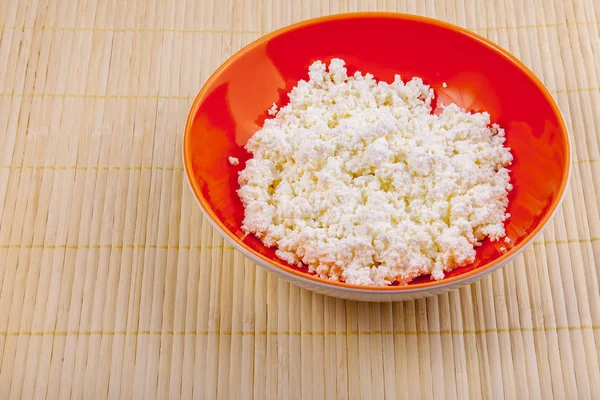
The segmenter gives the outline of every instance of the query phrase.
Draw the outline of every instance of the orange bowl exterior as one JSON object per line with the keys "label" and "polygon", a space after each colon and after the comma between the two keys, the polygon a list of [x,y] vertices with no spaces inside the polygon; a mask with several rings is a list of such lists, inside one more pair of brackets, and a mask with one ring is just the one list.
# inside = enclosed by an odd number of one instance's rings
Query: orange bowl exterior
{"label": "orange bowl exterior", "polygon": [[[195,100],[188,118],[184,140],[184,164],[190,186],[202,209],[213,224],[238,249],[255,261],[299,285],[328,295],[365,300],[398,300],[435,294],[472,281],[504,264],[530,244],[548,222],[563,198],[570,173],[571,155],[568,133],[559,109],[548,91],[529,69],[503,49],[470,31],[441,21],[417,16],[391,13],[354,13],[317,18],[286,27],[261,38],[238,52],[221,66],[206,83]],[[405,286],[371,287],[330,281],[309,274],[306,269],[289,265],[275,256],[274,250],[266,247],[252,235],[245,235],[241,228],[244,211],[236,192],[238,173],[251,155],[244,150],[245,143],[262,125],[272,104],[286,105],[288,93],[300,79],[308,80],[307,67],[316,60],[328,61],[335,57],[345,59],[349,74],[358,71],[371,73],[379,80],[391,81],[396,73],[406,80],[418,75],[435,90],[438,103],[454,102],[473,112],[486,111],[491,115],[491,120],[505,128],[508,146],[512,148],[514,160],[511,170],[511,182],[515,188],[509,194],[511,218],[505,224],[510,243],[485,241],[478,251],[474,264],[451,271],[441,282],[422,277]],[[230,156],[239,158],[240,164],[234,167],[227,162]]]}

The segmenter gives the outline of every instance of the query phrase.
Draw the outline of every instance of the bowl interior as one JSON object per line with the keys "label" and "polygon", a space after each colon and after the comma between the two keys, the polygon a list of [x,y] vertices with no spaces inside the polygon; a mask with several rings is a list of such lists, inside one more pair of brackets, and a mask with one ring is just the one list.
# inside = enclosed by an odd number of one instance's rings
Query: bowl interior
{"label": "bowl interior", "polygon": [[[567,134],[560,114],[548,93],[534,76],[519,63],[489,43],[464,31],[440,22],[418,17],[394,14],[361,14],[325,18],[296,25],[261,39],[244,49],[223,65],[207,83],[198,97],[190,114],[185,139],[185,161],[192,188],[205,211],[230,238],[256,255],[279,267],[297,269],[276,258],[273,249],[267,248],[252,235],[245,236],[241,229],[244,211],[236,192],[238,188],[237,177],[250,155],[243,148],[249,137],[260,128],[272,104],[286,105],[287,94],[299,79],[308,79],[307,67],[316,60],[328,61],[335,57],[345,59],[349,74],[358,71],[372,73],[376,79],[390,81],[399,73],[405,81],[417,75],[436,90],[438,102],[459,104],[468,110],[489,112],[493,121],[505,128],[508,146],[512,148],[514,160],[511,170],[511,179],[515,189],[509,194],[510,204],[507,211],[512,215],[505,225],[511,243],[486,241],[477,251],[477,260],[471,265],[454,270],[448,277],[461,275],[478,268],[502,261],[520,248],[539,231],[559,202],[567,180],[570,158]],[[240,158],[240,166],[230,166],[228,156]],[[422,277],[411,284],[422,284],[429,281],[429,277]]]}

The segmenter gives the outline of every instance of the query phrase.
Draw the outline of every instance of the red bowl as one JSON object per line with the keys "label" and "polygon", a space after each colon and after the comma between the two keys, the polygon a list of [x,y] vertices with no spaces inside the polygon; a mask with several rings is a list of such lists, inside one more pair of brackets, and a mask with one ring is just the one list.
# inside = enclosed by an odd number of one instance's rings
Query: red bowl
{"label": "red bowl", "polygon": [[[184,143],[184,164],[191,188],[202,209],[213,224],[235,247],[258,263],[304,287],[335,296],[368,300],[391,300],[411,298],[438,293],[474,280],[504,264],[530,244],[548,222],[562,200],[570,173],[570,145],[566,125],[556,104],[548,91],[536,76],[515,57],[491,42],[467,30],[441,21],[417,16],[389,13],[353,13],[317,18],[286,27],[263,37],[241,50],[223,64],[205,84],[193,104],[186,125]],[[475,263],[449,272],[444,280],[436,281],[424,276],[405,286],[373,287],[334,282],[311,275],[304,269],[292,266],[277,258],[273,249],[268,248],[252,235],[246,236],[241,229],[244,211],[236,191],[238,173],[251,155],[244,150],[245,143],[262,125],[272,104],[286,105],[288,93],[300,79],[308,79],[308,66],[317,59],[326,62],[335,57],[345,59],[349,74],[358,70],[371,73],[379,80],[392,81],[395,74],[401,74],[404,80],[417,76],[433,87],[440,101],[446,104],[453,102],[473,112],[488,111],[493,121],[505,128],[507,144],[512,150],[514,160],[511,170],[511,182],[515,188],[510,192],[506,230],[511,243],[486,241],[477,251]],[[240,158],[240,166],[230,166],[228,156]]]}

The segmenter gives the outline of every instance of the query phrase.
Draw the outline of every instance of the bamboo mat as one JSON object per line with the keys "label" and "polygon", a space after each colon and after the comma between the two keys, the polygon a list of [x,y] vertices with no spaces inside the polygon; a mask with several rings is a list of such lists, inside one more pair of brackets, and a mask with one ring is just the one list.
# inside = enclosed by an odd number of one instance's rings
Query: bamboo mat
{"label": "bamboo mat", "polygon": [[[295,1],[291,0],[1,0],[0,5],[0,375],[0,398],[279,398],[413,398],[533,398],[580,399],[600,398],[600,295],[599,288],[600,244],[600,2],[594,0]],[[181,156],[183,128],[191,102],[209,75],[234,52],[267,32],[297,21],[325,14],[364,10],[388,10],[426,15],[458,24],[490,38],[523,60],[548,85],[566,117],[574,147],[573,175],[566,199],[548,230],[516,261],[476,284],[443,296],[402,303],[367,304],[333,299],[295,288],[258,268],[225,243],[198,210],[184,179]]]}

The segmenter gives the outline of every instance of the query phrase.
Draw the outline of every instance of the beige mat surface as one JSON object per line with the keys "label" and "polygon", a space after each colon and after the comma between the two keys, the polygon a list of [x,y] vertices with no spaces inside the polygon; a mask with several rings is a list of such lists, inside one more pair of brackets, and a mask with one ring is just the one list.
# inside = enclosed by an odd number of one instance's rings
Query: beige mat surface
{"label": "beige mat surface", "polygon": [[[0,398],[251,398],[437,398],[535,398],[580,399],[600,398],[600,297],[598,276],[600,264],[600,3],[596,0],[400,0],[396,1],[194,0],[1,0],[0,5]],[[291,286],[258,268],[223,242],[197,208],[185,182],[181,161],[182,132],[191,101],[211,73],[235,51],[266,33],[293,22],[320,15],[359,10],[384,10],[420,14],[446,20],[483,34],[523,60],[550,88],[567,119],[574,147],[573,176],[564,204],[543,236],[513,263],[476,284],[447,295],[405,303],[364,304],[323,297]]]}

